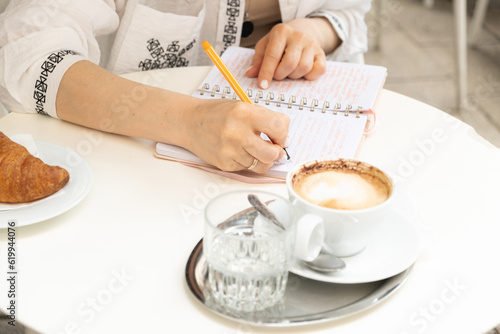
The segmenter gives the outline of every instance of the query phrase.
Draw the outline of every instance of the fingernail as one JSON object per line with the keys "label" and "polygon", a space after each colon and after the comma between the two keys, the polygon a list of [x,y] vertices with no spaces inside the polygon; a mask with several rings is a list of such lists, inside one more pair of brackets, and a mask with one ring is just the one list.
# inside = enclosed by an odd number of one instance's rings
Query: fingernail
{"label": "fingernail", "polygon": [[245,72],[246,73],[251,69],[253,68],[253,64],[252,66],[248,67]]}
{"label": "fingernail", "polygon": [[289,147],[290,143],[290,138],[288,135],[285,141],[284,146],[285,147]]}
{"label": "fingernail", "polygon": [[269,86],[269,84],[267,80],[262,80],[260,83],[260,87],[263,89],[267,89]]}

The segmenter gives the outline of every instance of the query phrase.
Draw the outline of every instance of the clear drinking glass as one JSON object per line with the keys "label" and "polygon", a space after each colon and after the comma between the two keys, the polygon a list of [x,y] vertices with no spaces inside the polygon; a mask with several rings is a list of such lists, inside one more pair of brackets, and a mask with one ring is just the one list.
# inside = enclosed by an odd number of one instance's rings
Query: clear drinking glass
{"label": "clear drinking glass", "polygon": [[[288,200],[282,197],[268,192],[249,190],[242,190],[222,194],[211,200],[205,209],[205,231],[203,243],[203,251],[208,264],[208,281],[207,292],[212,299],[221,306],[234,310],[248,312],[259,311],[274,305],[283,297],[288,277],[288,270],[292,262],[295,237],[295,226],[293,222],[293,210]],[[255,198],[259,199],[264,206],[272,212],[278,222],[274,222],[270,219],[268,214],[261,214],[250,202],[255,203]]]}

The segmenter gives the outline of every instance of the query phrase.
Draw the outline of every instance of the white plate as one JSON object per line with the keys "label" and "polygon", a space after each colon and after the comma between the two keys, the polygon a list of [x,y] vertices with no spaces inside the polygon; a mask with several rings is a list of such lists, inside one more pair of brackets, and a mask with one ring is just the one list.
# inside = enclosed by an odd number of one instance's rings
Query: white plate
{"label": "white plate", "polygon": [[372,282],[388,278],[398,274],[410,267],[417,259],[420,249],[420,236],[411,218],[397,210],[391,210],[391,211],[379,234],[379,239],[372,242],[366,246],[365,250],[354,256],[343,258],[346,264],[346,268],[342,271],[331,273],[320,273],[308,268],[301,260],[295,260],[290,271],[298,275],[315,280],[333,283],[337,283],[350,284]]}
{"label": "white plate", "polygon": [[20,204],[18,208],[0,211],[0,228],[6,228],[9,221],[16,220],[16,227],[28,225],[44,221],[59,215],[69,210],[79,203],[88,193],[92,185],[93,176],[90,167],[83,158],[74,152],[63,147],[49,143],[35,141],[36,146],[39,153],[39,158],[47,164],[52,165],[56,165],[64,168],[70,173],[70,180],[61,190],[49,197],[30,203]]}

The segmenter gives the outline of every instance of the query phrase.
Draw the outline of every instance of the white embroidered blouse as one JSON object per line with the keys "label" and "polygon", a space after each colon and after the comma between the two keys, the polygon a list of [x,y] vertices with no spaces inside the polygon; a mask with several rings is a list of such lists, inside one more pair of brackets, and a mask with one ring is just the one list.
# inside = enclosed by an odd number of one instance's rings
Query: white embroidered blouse
{"label": "white embroidered blouse", "polygon": [[[66,70],[77,61],[87,59],[117,74],[143,70],[194,65],[210,65],[210,60],[204,56],[201,41],[208,40],[220,54],[230,45],[240,45],[245,8],[245,0],[49,0],[42,1],[25,0],[12,1],[0,16],[0,101],[11,111],[46,114],[57,118],[55,103],[59,84]],[[353,56],[367,52],[367,33],[363,15],[370,9],[370,0],[279,0],[279,13],[274,17],[281,17],[282,23],[297,18],[320,16],[327,18],[343,41],[340,47],[327,57],[332,60],[349,61]],[[249,11],[255,13],[260,9],[255,7]],[[259,0],[254,0],[253,6],[258,6]]]}

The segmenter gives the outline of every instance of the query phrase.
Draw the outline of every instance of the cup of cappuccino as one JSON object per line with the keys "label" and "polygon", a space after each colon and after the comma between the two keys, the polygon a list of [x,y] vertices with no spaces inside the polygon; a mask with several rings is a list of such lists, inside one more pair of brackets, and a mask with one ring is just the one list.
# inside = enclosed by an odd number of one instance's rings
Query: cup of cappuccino
{"label": "cup of cappuccino", "polygon": [[371,239],[375,237],[389,210],[394,197],[395,190],[393,181],[385,172],[376,167],[361,161],[345,159],[332,160],[324,159],[305,162],[295,167],[288,173],[286,181],[290,201],[298,217],[297,225],[302,227],[321,222],[324,229],[324,237],[322,245],[325,251],[340,257],[352,256],[362,251]]}

